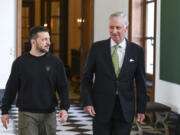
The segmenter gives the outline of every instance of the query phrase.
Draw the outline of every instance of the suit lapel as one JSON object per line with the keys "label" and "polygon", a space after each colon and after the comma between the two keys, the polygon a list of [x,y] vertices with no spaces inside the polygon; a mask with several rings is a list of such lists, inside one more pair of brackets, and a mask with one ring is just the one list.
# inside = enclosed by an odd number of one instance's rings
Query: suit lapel
{"label": "suit lapel", "polygon": [[123,63],[118,77],[119,78],[121,74],[127,70],[126,68],[129,61],[129,57],[131,53],[134,53],[131,51],[131,47],[130,44],[126,39],[127,44],[125,54]]}
{"label": "suit lapel", "polygon": [[[105,51],[105,56],[107,64],[107,66],[109,69],[113,78],[116,78],[116,76],[112,60],[111,50],[110,39],[108,39],[105,46],[105,50],[104,53]],[[134,52],[133,51],[131,48],[131,45],[128,40],[126,40],[127,44],[125,54],[123,63],[118,77],[119,78],[122,73],[126,71],[127,71],[127,63],[128,65],[130,55]]]}
{"label": "suit lapel", "polygon": [[112,59],[111,52],[110,39],[108,39],[105,46],[105,56],[107,64],[108,67],[110,71],[112,76],[114,77],[112,78],[116,78],[116,74],[115,73],[113,64]]}

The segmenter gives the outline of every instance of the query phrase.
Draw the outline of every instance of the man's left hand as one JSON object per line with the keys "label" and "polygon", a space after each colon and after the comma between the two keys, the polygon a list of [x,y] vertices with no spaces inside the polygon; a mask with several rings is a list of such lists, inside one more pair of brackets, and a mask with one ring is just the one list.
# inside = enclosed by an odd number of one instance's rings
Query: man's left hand
{"label": "man's left hand", "polygon": [[68,118],[68,114],[66,110],[60,110],[59,115],[58,115],[60,119],[60,123],[62,123],[66,122]]}
{"label": "man's left hand", "polygon": [[137,115],[137,121],[141,123],[142,123],[145,118],[145,114],[139,113]]}

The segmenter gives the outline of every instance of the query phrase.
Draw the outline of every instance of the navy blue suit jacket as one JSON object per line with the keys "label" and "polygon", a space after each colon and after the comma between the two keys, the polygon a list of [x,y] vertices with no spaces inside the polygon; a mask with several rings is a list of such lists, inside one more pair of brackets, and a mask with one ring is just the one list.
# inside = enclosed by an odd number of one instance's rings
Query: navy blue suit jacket
{"label": "navy blue suit jacket", "polygon": [[[115,92],[118,88],[118,94],[120,101],[123,116],[127,122],[132,122],[134,117],[135,111],[135,99],[134,82],[136,82],[137,106],[137,113],[145,113],[146,99],[145,77],[144,58],[144,52],[142,48],[134,43],[127,41],[127,45],[123,64],[117,79],[116,77],[112,61],[111,51],[110,44],[110,39],[106,40],[100,41],[93,43],[88,54],[87,60],[84,71],[82,80],[82,84],[81,88],[82,96],[83,106],[93,105],[95,109],[96,115],[96,119],[99,121],[108,121],[111,117],[114,109],[116,93]],[[95,76],[93,79],[93,74]]]}

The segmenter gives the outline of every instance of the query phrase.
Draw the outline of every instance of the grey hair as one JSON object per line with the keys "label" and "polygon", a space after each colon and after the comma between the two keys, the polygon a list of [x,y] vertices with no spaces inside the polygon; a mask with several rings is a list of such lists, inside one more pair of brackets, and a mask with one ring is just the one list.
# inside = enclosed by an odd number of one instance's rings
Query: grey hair
{"label": "grey hair", "polygon": [[120,11],[112,13],[109,17],[109,20],[120,17],[121,19],[122,17],[123,23],[125,27],[129,25],[127,24],[129,24],[127,15],[122,12],[123,11]]}

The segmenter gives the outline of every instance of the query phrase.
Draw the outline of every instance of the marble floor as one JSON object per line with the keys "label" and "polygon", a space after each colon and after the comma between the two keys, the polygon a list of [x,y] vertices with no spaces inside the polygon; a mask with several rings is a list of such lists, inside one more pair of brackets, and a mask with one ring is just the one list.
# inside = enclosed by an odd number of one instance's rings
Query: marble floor
{"label": "marble floor", "polygon": [[[60,124],[57,118],[56,135],[92,135],[92,118],[85,114],[83,110],[80,106],[79,100],[73,100],[73,101],[70,107],[69,114],[69,118],[67,122],[63,124]],[[0,123],[0,135],[16,135],[17,130],[18,118],[18,109],[14,106],[16,105],[12,105],[12,108],[10,112],[10,122],[8,126],[8,129],[3,128],[1,121]],[[164,133],[158,132],[153,131],[153,128],[152,130],[152,132],[142,134],[145,135],[164,135]],[[137,128],[133,125],[131,133],[131,135],[138,135]],[[151,128],[153,127],[148,126],[145,128]]]}
{"label": "marble floor", "polygon": [[[80,106],[75,103],[71,105],[69,112],[69,118],[67,122],[63,124],[60,124],[58,121],[58,117],[57,120],[56,131],[56,135],[92,135],[92,126],[91,122],[92,118],[88,116],[88,115],[84,113]],[[10,112],[10,122],[8,126],[8,129],[3,128],[1,121],[0,123],[0,135],[16,135],[17,130],[18,118],[18,109],[14,106],[16,105],[12,105],[12,108]],[[58,113],[58,110],[57,111]]]}
{"label": "marble floor", "polygon": [[[92,118],[85,114],[82,108],[79,100],[80,98],[80,94],[76,84],[75,85],[76,90],[75,90],[73,85],[70,85],[70,91],[71,105],[69,111],[69,117],[67,122],[63,124],[61,124],[58,122],[58,118],[57,117],[56,135],[92,135]],[[16,135],[17,131],[18,117],[18,107],[17,109],[15,105],[12,105],[12,107],[10,111],[10,122],[7,130],[3,127],[1,121],[0,124],[0,135]],[[144,128],[149,129],[149,132],[144,132],[143,135],[165,135],[165,133],[163,132],[155,131],[151,125],[145,125]],[[133,124],[131,132],[131,135],[139,135],[137,130],[137,126],[134,124]],[[170,132],[170,135],[174,135],[175,134]],[[0,119],[1,117],[1,110],[0,112]],[[0,95],[2,98],[1,94]],[[57,111],[58,113],[58,110]]]}

